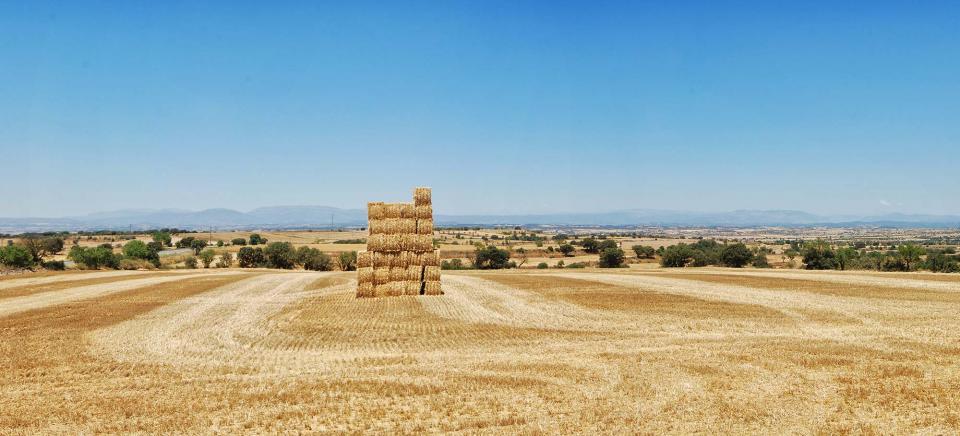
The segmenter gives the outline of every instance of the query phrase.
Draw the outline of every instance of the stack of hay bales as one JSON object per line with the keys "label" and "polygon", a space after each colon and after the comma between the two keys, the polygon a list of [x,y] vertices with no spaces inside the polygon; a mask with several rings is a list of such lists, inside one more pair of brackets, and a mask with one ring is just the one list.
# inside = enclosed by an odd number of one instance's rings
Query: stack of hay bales
{"label": "stack of hay bales", "polygon": [[367,251],[358,253],[358,298],[406,295],[443,295],[440,284],[440,261],[439,250],[433,250],[433,218],[431,192],[430,188],[419,187],[414,190],[414,203],[394,203],[372,202],[368,204],[368,232]]}

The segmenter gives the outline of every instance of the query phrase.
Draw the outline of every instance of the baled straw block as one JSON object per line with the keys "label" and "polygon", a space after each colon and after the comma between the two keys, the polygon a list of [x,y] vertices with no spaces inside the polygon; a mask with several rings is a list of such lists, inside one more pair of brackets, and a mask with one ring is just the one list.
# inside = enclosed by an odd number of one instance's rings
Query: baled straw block
{"label": "baled straw block", "polygon": [[418,206],[427,205],[432,205],[432,198],[431,188],[427,187],[417,187],[414,191],[414,204]]}
{"label": "baled straw block", "polygon": [[440,259],[439,250],[432,250],[434,251],[427,252],[420,254],[419,259],[419,265],[424,266],[440,266]]}
{"label": "baled straw block", "polygon": [[397,256],[397,262],[391,266],[406,267],[413,265],[418,265],[418,259],[416,254],[412,252],[408,251],[401,251]]}
{"label": "baled straw block", "polygon": [[406,280],[411,281],[415,281],[419,282],[423,280],[422,267],[414,265],[412,265],[406,268],[407,273]]}
{"label": "baled straw block", "polygon": [[384,203],[384,214],[385,218],[401,218],[400,204],[398,203]]}
{"label": "baled straw block", "polygon": [[437,281],[425,281],[424,284],[424,295],[443,295],[441,287],[441,282]]}
{"label": "baled straw block", "polygon": [[416,205],[416,219],[433,219],[433,211],[431,205]]}
{"label": "baled straw block", "polygon": [[422,235],[433,235],[433,219],[426,218],[424,219],[418,219],[416,222],[416,233]]}
{"label": "baled straw block", "polygon": [[393,254],[391,253],[380,251],[378,251],[373,253],[373,266],[377,268],[390,267],[393,260]]}
{"label": "baled straw block", "polygon": [[391,271],[389,267],[385,267],[381,268],[374,268],[374,279],[373,283],[379,286],[390,282]]}
{"label": "baled straw block", "polygon": [[368,235],[383,234],[388,234],[389,219],[370,219],[368,222]]}
{"label": "baled straw block", "polygon": [[390,267],[390,282],[401,282],[407,280],[407,269],[398,267]]}
{"label": "baled straw block", "polygon": [[402,296],[405,292],[405,288],[406,281],[400,281],[398,282],[392,282],[388,284],[388,296]]}
{"label": "baled straw block", "polygon": [[368,220],[377,220],[385,218],[385,211],[383,202],[369,202],[368,205]]}
{"label": "baled straw block", "polygon": [[399,207],[400,209],[400,218],[411,219],[416,218],[416,209],[413,203],[401,203]]}
{"label": "baled straw block", "polygon": [[360,251],[357,255],[357,265],[358,269],[361,268],[371,267],[375,265],[373,265],[373,256],[374,258],[373,252],[367,251]]}
{"label": "baled straw block", "polygon": [[434,250],[433,244],[433,240],[432,235],[411,235],[412,243],[409,249],[413,251],[418,253],[431,252]]}
{"label": "baled straw block", "polygon": [[423,273],[424,281],[439,281],[441,272],[440,267],[434,266],[423,266],[424,271]]}
{"label": "baled straw block", "polygon": [[364,267],[360,268],[357,268],[358,280],[359,284],[369,283],[371,284],[375,282],[374,275],[374,268],[370,267]]}
{"label": "baled straw block", "polygon": [[402,239],[401,235],[383,235],[383,251],[390,252],[398,252],[402,250],[402,247],[401,243]]}
{"label": "baled straw block", "polygon": [[382,284],[378,284],[374,286],[374,296],[381,297],[390,296],[392,292],[392,283],[386,283]]}
{"label": "baled straw block", "polygon": [[371,297],[375,296],[374,285],[371,283],[362,283],[358,285],[356,296],[358,298],[364,298]]}
{"label": "baled straw block", "polygon": [[415,296],[419,294],[423,283],[418,280],[416,281],[405,281],[405,288],[404,295],[411,295]]}
{"label": "baled straw block", "polygon": [[[373,252],[383,252],[386,246],[385,239],[387,235],[381,234],[370,234],[367,240],[367,250]],[[375,257],[374,260],[375,263]]]}
{"label": "baled straw block", "polygon": [[397,235],[401,240],[401,246],[402,250],[407,251],[416,251],[415,248],[416,247],[415,234],[406,234],[402,235]]}

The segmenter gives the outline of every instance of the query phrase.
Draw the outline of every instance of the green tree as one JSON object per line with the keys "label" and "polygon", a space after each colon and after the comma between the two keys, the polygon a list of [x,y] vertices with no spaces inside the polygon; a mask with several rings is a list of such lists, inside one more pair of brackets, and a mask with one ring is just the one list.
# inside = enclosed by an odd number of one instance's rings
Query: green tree
{"label": "green tree", "polygon": [[338,264],[341,271],[356,271],[357,251],[349,251],[347,252],[341,252],[338,257]]}
{"label": "green tree", "polygon": [[859,252],[855,249],[848,246],[837,249],[835,259],[837,268],[841,270],[841,271],[846,270],[851,263],[856,261],[859,257]]}
{"label": "green tree", "polygon": [[72,246],[67,258],[88,269],[99,269],[104,267],[116,269],[119,264],[119,257],[114,254],[111,248],[101,246],[89,248],[78,246]]}
{"label": "green tree", "polygon": [[506,250],[500,249],[491,245],[482,248],[478,246],[475,250],[474,259],[474,266],[478,269],[501,269],[509,267],[510,252]]}
{"label": "green tree", "polygon": [[635,252],[637,259],[651,259],[655,257],[655,252],[656,252],[654,248],[650,246],[638,245],[634,245],[630,248]]}
{"label": "green tree", "polygon": [[240,267],[243,268],[252,268],[261,266],[264,262],[264,258],[262,250],[258,247],[257,248],[247,247],[242,247],[238,253],[237,259]]}
{"label": "green tree", "polygon": [[925,263],[925,267],[932,272],[943,273],[953,273],[960,272],[960,265],[955,257],[942,253],[929,254]]}
{"label": "green tree", "polygon": [[177,249],[178,248],[192,248],[195,237],[189,236],[187,237],[181,238],[176,244]]}
{"label": "green tree", "polygon": [[263,238],[260,234],[256,233],[254,233],[250,235],[249,240],[250,245],[262,245],[267,243],[267,239]]}
{"label": "green tree", "polygon": [[537,264],[537,269],[546,269],[549,267],[547,263],[545,262],[541,262]]}
{"label": "green tree", "polygon": [[194,255],[199,255],[201,251],[205,249],[208,245],[206,240],[196,239],[194,239],[191,243],[191,247],[194,251]]}
{"label": "green tree", "polygon": [[625,255],[622,249],[609,247],[602,250],[599,257],[599,268],[618,268],[624,266],[625,259]]}
{"label": "green tree", "polygon": [[211,265],[216,256],[215,250],[207,248],[201,251],[198,255],[200,260],[204,266],[204,268],[210,268]]}
{"label": "green tree", "polygon": [[925,249],[917,245],[911,243],[899,246],[897,250],[903,263],[905,264],[907,271],[911,271],[916,264],[920,262],[921,258],[925,253]]}
{"label": "green tree", "polygon": [[267,245],[263,252],[264,256],[269,267],[283,269],[293,269],[296,261],[296,253],[291,243],[287,242],[275,242],[267,244]]}
{"label": "green tree", "polygon": [[157,231],[152,234],[152,241],[159,243],[164,246],[168,247],[172,247],[172,237],[170,233],[165,231]]}
{"label": "green tree", "polygon": [[742,243],[736,243],[724,246],[720,255],[721,263],[725,266],[735,268],[741,268],[745,266],[753,259],[754,255],[748,247]]}
{"label": "green tree", "polygon": [[26,268],[34,265],[35,259],[29,250],[25,247],[18,245],[12,245],[0,248],[0,264],[8,267],[17,268]]}
{"label": "green tree", "polygon": [[221,253],[220,261],[219,259],[217,266],[220,268],[228,268],[232,266],[233,260],[233,255],[229,252],[225,251]]}
{"label": "green tree", "polygon": [[600,243],[596,239],[592,238],[587,238],[582,241],[581,245],[586,253],[595,254],[599,253]]}
{"label": "green tree", "polygon": [[812,241],[808,241],[803,244],[803,261],[806,269],[813,270],[822,270],[835,269],[837,264],[835,259],[836,255],[829,243],[821,239]]}
{"label": "green tree", "polygon": [[660,262],[662,267],[685,267],[693,259],[694,251],[686,244],[681,243],[679,244],[670,246],[665,248],[661,256]]}
{"label": "green tree", "polygon": [[234,245],[239,246],[243,246],[247,245],[247,243],[246,239],[242,238],[235,238],[231,240],[231,244]]}
{"label": "green tree", "polygon": [[565,243],[560,245],[559,245],[557,250],[561,252],[563,256],[567,257],[576,250],[574,246],[570,244]]}

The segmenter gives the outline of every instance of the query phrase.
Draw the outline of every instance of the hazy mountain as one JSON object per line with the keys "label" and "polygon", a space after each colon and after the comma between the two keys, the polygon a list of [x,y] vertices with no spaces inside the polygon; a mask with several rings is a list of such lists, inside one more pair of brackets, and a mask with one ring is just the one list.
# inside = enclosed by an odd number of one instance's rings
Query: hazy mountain
{"label": "hazy mountain", "polygon": [[[510,215],[436,215],[438,225],[547,225],[596,226],[716,226],[720,227],[846,225],[851,226],[862,225],[900,227],[960,227],[960,216],[897,214],[870,216],[822,216],[800,211],[784,210],[738,210],[726,212],[699,212],[640,209],[625,210],[599,213],[569,213]],[[199,211],[172,209],[134,209],[97,213],[81,216],[58,218],[0,218],[0,233],[18,233],[26,231],[121,229],[144,229],[166,227],[189,229],[317,228],[331,227],[366,226],[366,211],[362,209],[343,209],[325,206],[276,206],[258,208],[245,213],[230,209],[210,209]]]}

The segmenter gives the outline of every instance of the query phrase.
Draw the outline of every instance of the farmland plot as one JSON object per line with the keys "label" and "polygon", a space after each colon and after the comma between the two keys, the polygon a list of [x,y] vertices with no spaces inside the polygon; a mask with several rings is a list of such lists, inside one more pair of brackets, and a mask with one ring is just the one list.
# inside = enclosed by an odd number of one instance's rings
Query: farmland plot
{"label": "farmland plot", "polygon": [[708,269],[702,270],[452,273],[443,275],[445,296],[356,299],[354,274],[289,272],[144,273],[114,277],[78,274],[8,285],[0,293],[0,414],[0,433],[77,432],[269,432],[282,431],[680,433],[696,432],[831,433],[839,432],[954,433],[960,429],[960,320],[957,316],[960,283],[915,276]]}

